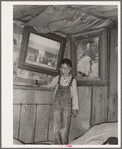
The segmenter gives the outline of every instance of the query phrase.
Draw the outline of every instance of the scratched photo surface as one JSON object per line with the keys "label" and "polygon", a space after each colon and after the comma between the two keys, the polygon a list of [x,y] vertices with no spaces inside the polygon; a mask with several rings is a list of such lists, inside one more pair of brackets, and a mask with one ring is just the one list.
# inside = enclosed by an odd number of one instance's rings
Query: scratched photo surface
{"label": "scratched photo surface", "polygon": [[[5,91],[5,97],[2,101],[5,109],[5,119],[12,119],[6,122],[7,128],[4,124],[2,129],[7,130],[7,135],[3,139],[3,147],[7,147],[24,148],[28,147],[45,148],[80,148],[97,147],[101,147],[106,148],[107,145],[111,145],[117,148],[120,144],[120,134],[119,127],[120,121],[118,117],[119,113],[119,108],[120,98],[118,76],[119,62],[120,48],[118,34],[120,35],[118,21],[120,19],[118,16],[120,3],[116,1],[115,3],[109,2],[105,5],[102,3],[96,2],[92,3],[79,3],[74,1],[73,3],[66,3],[60,2],[57,4],[49,2],[38,2],[40,3],[35,2],[31,3],[18,1],[18,3],[10,2],[12,3],[6,2],[5,5],[6,11],[4,12],[5,18],[9,20],[7,9],[10,7],[12,14],[13,33],[11,37],[12,41],[12,48],[10,48],[7,40],[5,37],[8,48],[4,50],[6,54],[4,64],[8,65],[4,68],[9,68],[9,57],[8,59],[9,50],[12,49],[12,71],[10,79],[12,82],[12,99],[10,99],[9,90],[11,89],[5,84],[11,82],[6,80],[4,81],[4,88],[8,87]],[[18,64],[22,43],[24,27],[28,26],[33,27],[38,32],[42,34],[52,33],[67,39],[64,51],[63,58],[71,59],[75,72],[74,74],[80,78],[86,80],[86,84],[82,85],[78,83],[77,77],[73,76],[74,82],[65,87],[59,84],[56,84],[54,88],[48,86],[56,76],[43,72],[41,73],[29,70],[18,68]],[[53,69],[54,72],[57,69],[61,43],[56,40],[47,39],[31,33],[29,37],[27,48],[25,55],[25,62],[27,65],[40,66],[39,69],[43,67],[47,69]],[[76,35],[76,38],[80,34],[98,30],[103,28],[107,29],[108,36],[105,45],[107,45],[107,56],[106,65],[108,68],[107,75],[109,78],[107,85],[99,84],[88,84],[86,78],[92,81],[100,77],[99,71],[101,66],[99,61],[102,57],[100,53],[101,48],[98,47],[102,44],[100,36],[97,34],[76,41],[71,37]],[[70,114],[64,107],[60,108],[54,113],[55,96],[58,85],[64,89],[65,88],[65,91],[61,91],[57,94],[60,99],[67,100],[71,97],[71,109]],[[63,114],[59,110],[66,110],[64,115],[65,119],[63,119]],[[73,108],[74,104],[78,104],[78,109]],[[72,49],[77,52],[72,56]],[[13,110],[12,118],[8,116]],[[12,105],[12,110],[8,110],[10,105]],[[12,134],[8,134],[10,129],[12,129]],[[63,79],[66,81],[70,75]],[[8,31],[8,25],[4,29]],[[78,102],[75,101],[74,98],[78,98]],[[67,98],[63,98],[64,93]],[[57,120],[53,115],[57,115]],[[54,127],[55,120],[57,125]],[[9,77],[10,71],[7,73]],[[63,127],[67,124],[67,128]],[[76,116],[73,116],[75,112]],[[65,131],[67,135],[65,137]],[[9,35],[7,31],[7,36]]]}

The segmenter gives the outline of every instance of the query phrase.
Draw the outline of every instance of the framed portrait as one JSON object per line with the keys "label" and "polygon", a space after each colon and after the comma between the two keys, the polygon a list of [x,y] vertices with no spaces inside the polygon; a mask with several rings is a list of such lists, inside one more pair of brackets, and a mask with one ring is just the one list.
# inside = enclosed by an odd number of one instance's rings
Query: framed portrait
{"label": "framed portrait", "polygon": [[71,46],[72,48],[71,53],[71,57],[73,64],[73,75],[77,78],[78,82],[78,85],[107,85],[108,83],[108,50],[107,41],[108,43],[107,29],[104,28],[93,31],[90,31],[85,33],[74,35],[72,35],[71,40],[72,45]]}
{"label": "framed portrait", "polygon": [[64,53],[65,46],[66,42],[66,38],[60,36],[52,33],[44,34],[39,33],[32,27],[26,26],[24,29],[22,44],[19,57],[19,61],[18,68],[19,68],[32,71],[34,72],[38,72],[47,74],[51,75],[55,75],[59,74],[59,65],[61,60],[62,60]]}

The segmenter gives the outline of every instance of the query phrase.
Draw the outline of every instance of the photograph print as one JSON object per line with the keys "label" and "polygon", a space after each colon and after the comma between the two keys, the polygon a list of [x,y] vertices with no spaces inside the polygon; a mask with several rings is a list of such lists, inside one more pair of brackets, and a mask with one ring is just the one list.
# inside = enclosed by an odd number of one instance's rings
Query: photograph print
{"label": "photograph print", "polygon": [[39,66],[47,68],[56,69],[58,57],[60,47],[60,43],[56,41],[54,41],[50,39],[48,39],[44,37],[31,33],[30,34],[28,45],[27,54],[25,61],[25,63],[37,66]]}
{"label": "photograph print", "polygon": [[96,37],[83,39],[77,42],[77,76],[82,77],[98,78],[99,76],[99,70],[98,72],[99,68],[99,36],[94,36]]}
{"label": "photograph print", "polygon": [[[83,2],[47,2],[25,2],[20,1],[16,2],[3,2],[4,4],[2,8],[2,22],[6,24],[1,26],[4,27],[2,40],[3,43],[2,48],[2,54],[4,54],[4,60],[2,57],[3,70],[5,71],[2,77],[2,87],[4,91],[2,98],[2,148],[33,148],[60,148],[64,147],[79,148],[89,148],[89,146],[94,148],[117,148],[121,146],[121,131],[119,127],[121,124],[121,103],[121,82],[120,65],[121,61],[120,30],[120,10],[121,5],[118,1],[105,3],[101,2],[87,2],[87,5]],[[6,23],[12,17],[13,28]],[[10,8],[10,16],[8,16],[8,8]],[[14,30],[11,33],[9,27]],[[10,48],[9,42],[11,42],[12,47]],[[5,36],[5,31],[7,31]]]}

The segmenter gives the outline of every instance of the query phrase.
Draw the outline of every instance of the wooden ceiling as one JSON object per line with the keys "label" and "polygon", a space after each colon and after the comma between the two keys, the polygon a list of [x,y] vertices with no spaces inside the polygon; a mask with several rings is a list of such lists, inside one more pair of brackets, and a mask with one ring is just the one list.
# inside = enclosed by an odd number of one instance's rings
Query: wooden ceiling
{"label": "wooden ceiling", "polygon": [[56,32],[60,32],[64,34],[75,34],[77,33],[99,28],[103,27],[108,26],[113,22],[117,22],[118,20],[118,10],[117,5],[14,5],[13,10],[13,17],[14,23],[15,23],[21,26],[32,26],[36,28],[40,33]]}

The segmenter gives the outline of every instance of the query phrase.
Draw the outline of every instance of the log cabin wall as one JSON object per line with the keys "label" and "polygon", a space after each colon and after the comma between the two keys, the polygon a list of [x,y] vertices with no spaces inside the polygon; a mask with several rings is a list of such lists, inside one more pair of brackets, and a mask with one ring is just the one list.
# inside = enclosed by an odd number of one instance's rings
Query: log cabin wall
{"label": "log cabin wall", "polygon": [[[110,72],[109,75],[109,86],[78,86],[79,104],[80,107],[79,114],[76,118],[72,118],[71,120],[71,124],[69,137],[69,141],[73,140],[75,138],[80,136],[86,132],[89,128],[89,127],[99,123],[117,121],[117,52],[115,49],[117,46],[117,30],[111,30],[109,35],[110,35],[109,59]],[[53,104],[53,100],[49,100],[54,98],[53,97],[53,92],[55,91],[48,90],[46,91],[39,89],[32,88],[30,89],[22,87],[14,86],[14,107],[13,105],[14,111],[14,138],[16,138],[26,143],[31,143],[47,141],[53,140],[52,128],[53,120],[52,110],[51,105]],[[65,50],[65,56],[63,57],[67,57],[70,58],[70,44],[68,39],[67,44],[67,46]]]}

